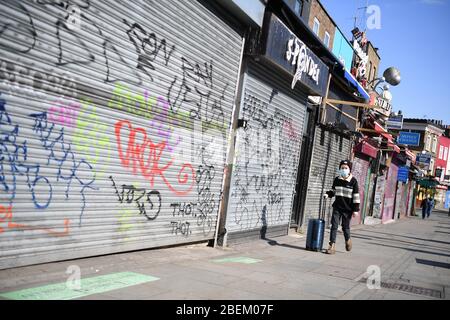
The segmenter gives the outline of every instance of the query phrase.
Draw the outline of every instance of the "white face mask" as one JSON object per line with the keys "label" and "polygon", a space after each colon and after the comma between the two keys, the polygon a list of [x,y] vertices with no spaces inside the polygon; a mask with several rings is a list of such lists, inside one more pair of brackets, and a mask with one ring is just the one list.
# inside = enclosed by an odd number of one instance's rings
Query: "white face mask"
{"label": "white face mask", "polygon": [[350,170],[346,168],[347,169],[340,169],[339,172],[340,176],[344,178],[348,177],[350,173]]}

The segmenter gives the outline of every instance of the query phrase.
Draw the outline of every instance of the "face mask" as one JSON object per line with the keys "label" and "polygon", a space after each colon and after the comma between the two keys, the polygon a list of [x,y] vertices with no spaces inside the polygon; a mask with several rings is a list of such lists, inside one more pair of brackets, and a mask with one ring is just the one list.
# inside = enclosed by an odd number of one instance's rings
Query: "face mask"
{"label": "face mask", "polygon": [[344,178],[349,176],[350,172],[350,170],[348,169],[340,169],[339,172],[340,176]]}

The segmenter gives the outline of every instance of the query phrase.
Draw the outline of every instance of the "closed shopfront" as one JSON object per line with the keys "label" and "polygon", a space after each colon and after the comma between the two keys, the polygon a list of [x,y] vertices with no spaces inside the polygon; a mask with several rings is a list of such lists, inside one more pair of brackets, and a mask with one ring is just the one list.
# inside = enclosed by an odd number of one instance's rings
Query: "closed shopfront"
{"label": "closed shopfront", "polygon": [[398,166],[393,162],[391,162],[389,168],[387,175],[385,190],[384,199],[383,211],[382,216],[382,223],[393,219],[395,206],[395,201],[397,189],[396,188],[397,184]]}
{"label": "closed shopfront", "polygon": [[[346,159],[351,159],[353,143],[351,137],[347,132],[356,130],[357,111],[356,108],[346,105],[335,105],[327,102],[324,120],[327,125],[318,125],[316,129],[308,185],[308,188],[305,205],[305,216],[303,224],[306,228],[309,219],[319,217],[319,211],[320,213],[325,205],[327,226],[330,226],[332,209],[330,207],[333,200],[326,199],[326,204],[323,199],[325,192],[331,189],[334,179],[338,176],[339,162]],[[354,101],[353,97],[349,93],[348,88],[342,85],[337,78],[333,77],[331,79],[328,98],[344,101]]]}
{"label": "closed shopfront", "polygon": [[[307,94],[313,90],[320,92],[324,89],[328,70],[319,59],[273,14],[267,13],[265,21],[264,40],[265,45],[257,62],[249,57],[243,83],[240,106],[239,119],[246,122],[246,126],[238,129],[237,134],[233,169],[230,184],[230,194],[226,217],[227,244],[245,241],[252,238],[263,238],[287,234],[292,212],[293,204],[302,140],[308,122],[307,111]],[[302,74],[296,64],[300,59],[299,48],[303,48],[301,52],[310,58],[310,67],[317,71]]]}
{"label": "closed shopfront", "polygon": [[308,219],[318,218],[322,208],[322,205],[326,206],[326,216],[327,226],[330,226],[331,210],[331,204],[333,200],[328,199],[323,203],[323,195],[326,191],[330,190],[334,180],[338,174],[339,163],[344,159],[349,158],[350,150],[350,139],[336,132],[328,130],[322,126],[318,126],[316,130],[314,141],[313,153],[311,163],[311,167],[308,184],[308,189],[305,206],[305,220],[303,225],[308,225]]}
{"label": "closed shopfront", "polygon": [[234,163],[226,227],[228,234],[228,243],[257,235],[262,227],[267,227],[267,236],[286,234],[291,215],[292,202],[306,112],[306,96],[299,91],[290,92],[289,83],[275,78],[274,74],[254,64],[250,65],[244,81],[244,89],[242,97],[240,119],[247,120],[247,127],[238,130],[236,145],[236,158]]}
{"label": "closed shopfront", "polygon": [[370,178],[370,158],[362,154],[358,154],[354,159],[352,172],[354,177],[357,179],[359,187],[360,201],[361,201],[360,206],[360,212],[357,217],[353,217],[351,221],[351,225],[360,224],[363,220],[363,215],[365,204],[364,200],[366,196],[366,192],[369,192],[367,183]]}
{"label": "closed shopfront", "polygon": [[189,1],[89,1],[72,2],[66,1],[1,1],[0,9],[0,269],[23,265],[212,239],[217,220],[229,130],[242,49],[242,38],[236,30],[199,2]]}
{"label": "closed shopfront", "polygon": [[382,175],[377,176],[376,183],[373,205],[372,214],[372,218],[377,219],[381,219],[383,210],[385,193],[386,181],[387,172],[382,171]]}

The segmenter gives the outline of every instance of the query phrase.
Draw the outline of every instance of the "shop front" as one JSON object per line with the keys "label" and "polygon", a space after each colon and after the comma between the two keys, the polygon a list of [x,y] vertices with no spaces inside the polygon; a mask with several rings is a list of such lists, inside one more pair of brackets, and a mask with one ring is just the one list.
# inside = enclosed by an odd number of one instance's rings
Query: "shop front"
{"label": "shop front", "polygon": [[235,90],[238,79],[244,32],[224,18],[225,12],[213,9],[206,2],[190,1],[136,1],[125,2],[115,1],[70,1],[71,6],[64,6],[68,1],[0,1],[0,18],[2,22],[0,52],[0,198],[0,269],[40,263],[202,241],[213,240],[218,215],[229,128],[234,104]]}
{"label": "shop front", "polygon": [[354,147],[354,154],[352,174],[358,180],[360,195],[360,214],[351,221],[352,225],[364,223],[366,215],[371,203],[371,197],[373,190],[373,178],[372,169],[378,156],[378,148],[369,144],[365,139]]}
{"label": "shop front", "polygon": [[231,174],[229,197],[226,213],[226,234],[224,243],[231,244],[245,241],[256,238],[267,238],[287,234],[291,220],[299,165],[302,154],[302,141],[310,123],[311,108],[308,104],[308,95],[324,95],[329,70],[320,59],[273,13],[267,11],[262,34],[258,40],[261,45],[256,55],[247,55],[245,64],[238,117],[241,124],[246,123],[237,129],[233,170]]}

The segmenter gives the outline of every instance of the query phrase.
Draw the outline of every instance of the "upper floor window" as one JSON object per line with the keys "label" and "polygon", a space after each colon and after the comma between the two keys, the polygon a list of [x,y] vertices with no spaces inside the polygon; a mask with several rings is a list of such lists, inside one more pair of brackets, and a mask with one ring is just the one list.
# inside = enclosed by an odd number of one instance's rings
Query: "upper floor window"
{"label": "upper floor window", "polygon": [[439,156],[438,154],[439,159],[443,159],[443,156],[444,148],[445,147],[441,146],[439,148]]}
{"label": "upper floor window", "polygon": [[294,9],[295,13],[299,16],[301,16],[302,12],[303,4],[303,0],[295,0],[294,7]]}
{"label": "upper floor window", "polygon": [[447,161],[448,159],[448,149],[449,151],[448,147],[445,147],[443,160]]}
{"label": "upper floor window", "polygon": [[367,78],[369,82],[372,81],[372,63],[373,62],[369,61],[369,73],[368,78]]}
{"label": "upper floor window", "polygon": [[316,18],[314,18],[313,32],[317,35],[319,35],[320,23],[318,19]]}
{"label": "upper floor window", "polygon": [[328,47],[330,46],[330,36],[328,32],[325,32],[324,40],[324,44]]}
{"label": "upper floor window", "polygon": [[431,147],[431,137],[432,136],[428,135],[426,141],[425,149],[428,151],[430,151]]}
{"label": "upper floor window", "polygon": [[433,139],[432,150],[431,150],[433,153],[436,152],[437,146],[437,140],[435,136]]}

